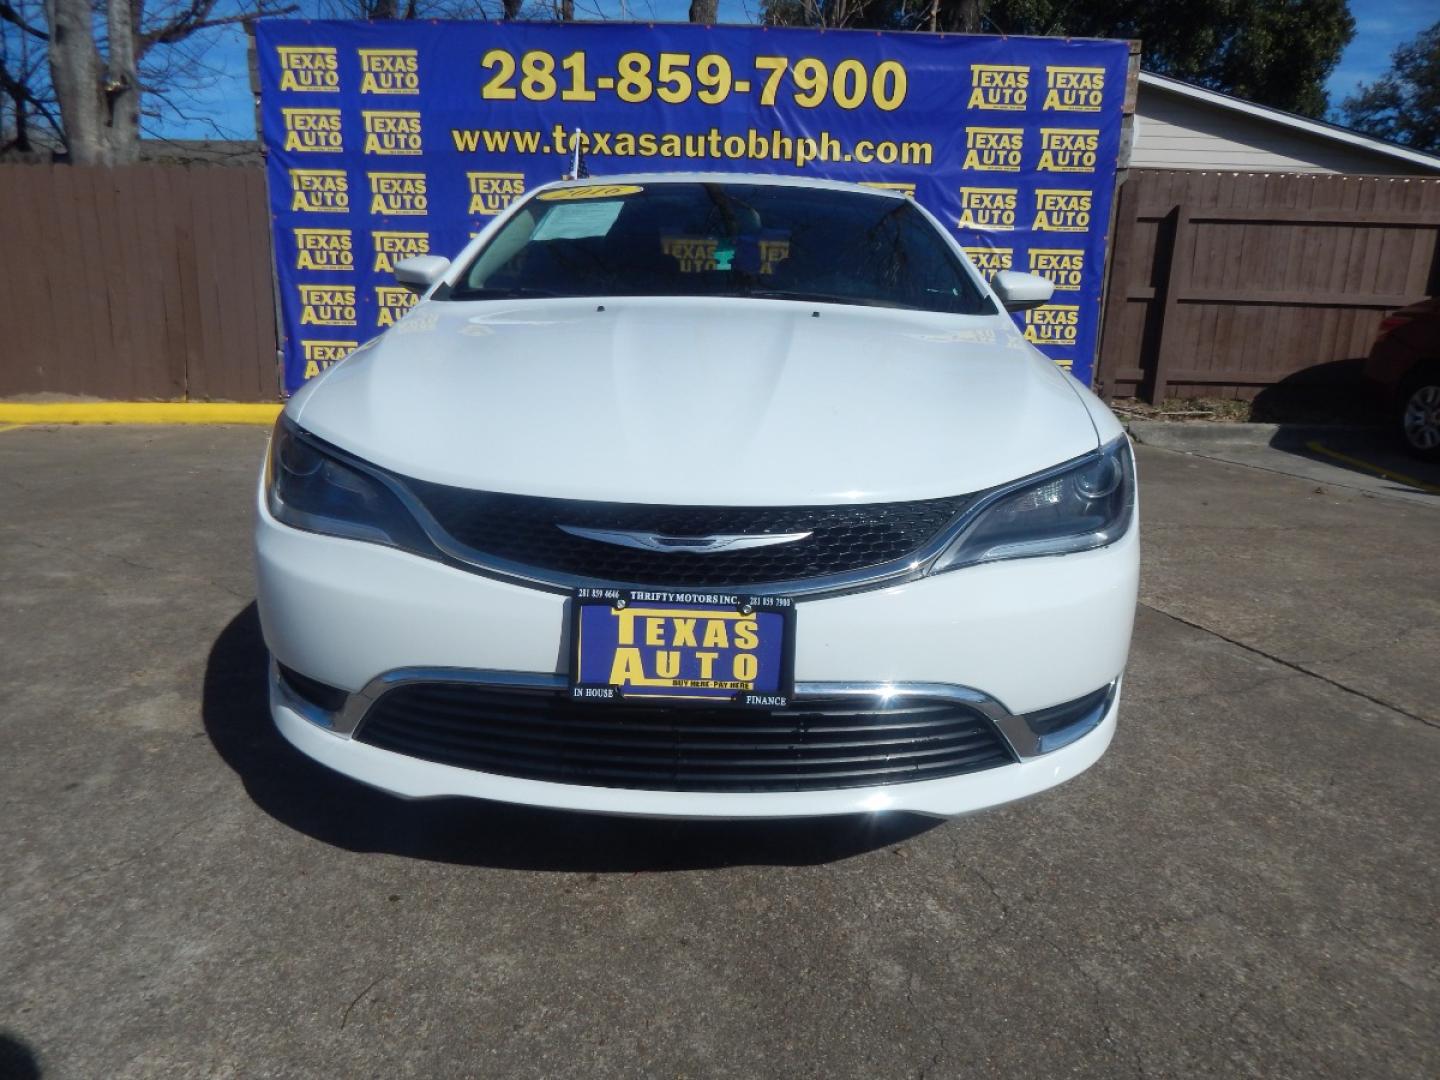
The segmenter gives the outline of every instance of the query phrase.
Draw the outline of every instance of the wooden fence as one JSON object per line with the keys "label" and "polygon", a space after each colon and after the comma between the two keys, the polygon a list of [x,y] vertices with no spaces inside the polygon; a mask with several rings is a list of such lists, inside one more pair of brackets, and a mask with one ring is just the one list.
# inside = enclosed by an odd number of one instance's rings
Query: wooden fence
{"label": "wooden fence", "polygon": [[1250,397],[1260,390],[1305,372],[1314,377],[1352,378],[1359,365],[1335,364],[1365,357],[1384,312],[1429,296],[1440,278],[1440,179],[1132,170],[1120,193],[1096,387],[1109,398],[1138,394],[1155,403],[1166,397]]}
{"label": "wooden fence", "polygon": [[[1319,372],[1365,355],[1384,312],[1426,296],[1440,284],[1440,179],[1133,170],[1120,192],[1097,383],[1106,396],[1247,396],[1304,371]],[[278,388],[269,220],[262,168],[145,165],[106,169],[40,165],[0,165],[0,397],[49,394],[136,400],[276,400]]]}
{"label": "wooden fence", "polygon": [[0,164],[0,397],[45,394],[133,400],[277,400],[279,393],[269,219],[262,168],[143,166],[112,168]]}

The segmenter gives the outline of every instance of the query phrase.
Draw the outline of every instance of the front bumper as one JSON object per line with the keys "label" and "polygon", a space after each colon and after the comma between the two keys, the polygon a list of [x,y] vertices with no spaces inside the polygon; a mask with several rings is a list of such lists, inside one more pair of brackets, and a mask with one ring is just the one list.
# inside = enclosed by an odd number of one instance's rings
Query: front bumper
{"label": "front bumper", "polygon": [[[901,810],[950,817],[1026,797],[1075,776],[1101,757],[1114,733],[1119,678],[1128,652],[1138,577],[1138,529],[1133,527],[1117,544],[1090,552],[977,566],[901,585],[803,602],[798,606],[795,658],[796,695],[837,687],[926,686],[933,693],[973,694],[1018,754],[1017,762],[944,779],[827,791],[711,792],[638,790],[521,779],[421,760],[350,739],[346,722],[327,721],[272,676],[271,707],[279,730],[305,754],[364,783],[407,797],[472,796],[539,806],[642,816],[768,818]],[[388,676],[409,669],[506,673],[563,682],[569,657],[567,597],[489,578],[380,546],[302,532],[277,523],[260,502],[256,541],[259,607],[267,645],[279,663],[349,694],[352,722]],[[1074,700],[1114,683],[1117,689],[1070,743],[1047,753],[1025,740],[1022,716]]]}
{"label": "front bumper", "polygon": [[738,793],[680,792],[610,788],[519,779],[419,760],[332,733],[291,693],[272,670],[271,709],[279,730],[296,748],[321,763],[367,785],[407,798],[466,796],[540,807],[642,817],[742,819],[809,817],[897,810],[942,817],[958,816],[1027,797],[1072,778],[1093,764],[1105,751],[1113,737],[1119,700],[1118,687],[1089,733],[1064,748],[1021,762],[949,779],[830,791]]}

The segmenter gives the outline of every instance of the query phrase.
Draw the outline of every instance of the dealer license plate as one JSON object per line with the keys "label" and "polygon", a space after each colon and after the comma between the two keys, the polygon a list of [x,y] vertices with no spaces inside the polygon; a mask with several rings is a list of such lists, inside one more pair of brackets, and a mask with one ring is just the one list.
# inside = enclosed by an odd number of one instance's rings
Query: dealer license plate
{"label": "dealer license plate", "polygon": [[586,588],[578,590],[573,601],[571,687],[572,698],[605,702],[642,699],[666,703],[784,707],[792,694],[794,604],[789,597],[732,595],[676,590],[627,590]]}

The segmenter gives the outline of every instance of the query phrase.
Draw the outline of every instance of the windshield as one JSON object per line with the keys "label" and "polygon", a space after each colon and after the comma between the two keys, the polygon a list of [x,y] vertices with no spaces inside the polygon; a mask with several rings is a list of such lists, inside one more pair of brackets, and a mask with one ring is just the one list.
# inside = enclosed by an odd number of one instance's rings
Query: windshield
{"label": "windshield", "polygon": [[448,298],[456,300],[537,297],[612,296],[760,297],[904,308],[959,314],[994,314],[991,301],[933,225],[910,202],[842,190],[757,184],[653,182],[562,188],[541,192],[514,215],[469,265]]}

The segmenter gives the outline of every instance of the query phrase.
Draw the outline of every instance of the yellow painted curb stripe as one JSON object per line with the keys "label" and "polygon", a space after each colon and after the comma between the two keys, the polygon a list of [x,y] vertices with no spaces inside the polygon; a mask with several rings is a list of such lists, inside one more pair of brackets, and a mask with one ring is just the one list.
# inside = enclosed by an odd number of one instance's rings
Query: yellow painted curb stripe
{"label": "yellow painted curb stripe", "polygon": [[4,425],[0,427],[0,433],[13,430],[18,430],[19,425]]}
{"label": "yellow painted curb stripe", "polygon": [[272,425],[282,407],[279,403],[134,402],[50,403],[0,403],[0,424],[229,424]]}
{"label": "yellow painted curb stripe", "polygon": [[1391,480],[1423,491],[1440,494],[1440,487],[1333,450],[1315,440],[1306,443],[1308,449],[1367,471],[1383,479]]}

